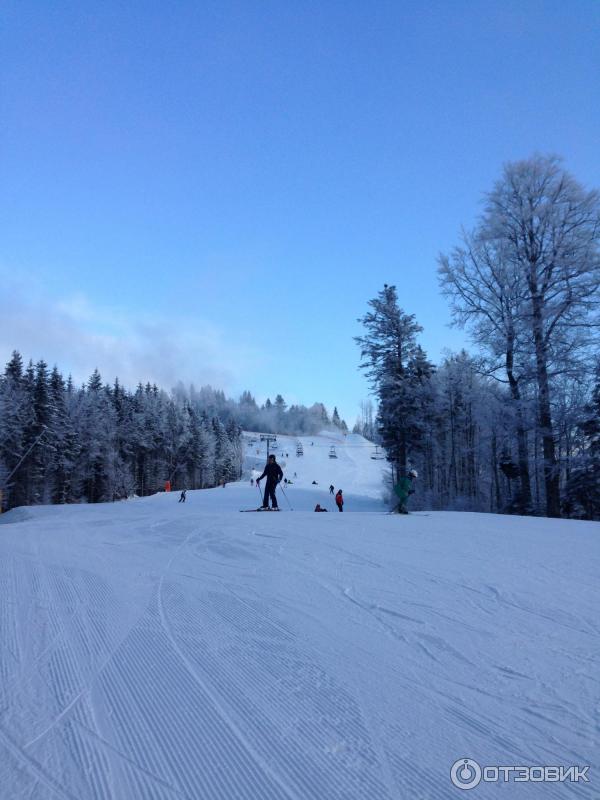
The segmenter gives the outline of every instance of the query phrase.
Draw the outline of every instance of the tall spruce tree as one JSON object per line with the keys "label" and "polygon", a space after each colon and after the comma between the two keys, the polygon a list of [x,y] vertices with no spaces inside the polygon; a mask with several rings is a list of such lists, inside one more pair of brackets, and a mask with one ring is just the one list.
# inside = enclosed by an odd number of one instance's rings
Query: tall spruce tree
{"label": "tall spruce tree", "polygon": [[394,465],[397,476],[406,472],[409,455],[420,448],[422,412],[419,400],[424,384],[432,370],[417,342],[417,334],[422,331],[414,316],[406,314],[398,305],[396,287],[385,284],[377,297],[369,301],[370,311],[358,320],[366,328],[366,335],[354,338],[361,350],[361,364],[379,400],[378,425],[380,435],[389,459]]}

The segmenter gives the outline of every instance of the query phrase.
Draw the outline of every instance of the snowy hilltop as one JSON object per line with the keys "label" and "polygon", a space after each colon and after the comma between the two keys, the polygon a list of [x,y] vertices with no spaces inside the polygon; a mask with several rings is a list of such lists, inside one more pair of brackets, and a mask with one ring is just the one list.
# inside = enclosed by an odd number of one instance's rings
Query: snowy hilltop
{"label": "snowy hilltop", "polygon": [[[298,510],[312,510],[317,502],[330,510],[335,510],[334,498],[328,489],[332,484],[336,491],[341,488],[345,498],[347,511],[383,510],[384,480],[387,462],[381,456],[381,449],[359,434],[344,434],[339,431],[323,431],[317,436],[276,436],[275,442],[269,442],[270,452],[274,453],[284,472],[285,480],[291,481],[291,485],[283,484],[286,495],[280,501],[280,508],[289,510],[290,505]],[[244,478],[257,478],[262,472],[266,459],[266,442],[260,433],[244,432],[242,438],[244,445]],[[248,500],[243,495],[243,502],[256,503],[259,497],[255,489],[250,492]]]}

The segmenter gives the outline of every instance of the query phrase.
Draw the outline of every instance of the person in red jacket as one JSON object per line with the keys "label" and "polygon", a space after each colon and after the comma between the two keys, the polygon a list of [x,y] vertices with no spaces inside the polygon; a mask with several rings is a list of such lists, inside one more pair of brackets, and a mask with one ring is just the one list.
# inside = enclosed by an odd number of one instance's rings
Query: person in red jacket
{"label": "person in red jacket", "polygon": [[344,502],[343,498],[342,491],[340,488],[335,496],[335,501],[338,508],[339,512],[343,512],[343,506]]}

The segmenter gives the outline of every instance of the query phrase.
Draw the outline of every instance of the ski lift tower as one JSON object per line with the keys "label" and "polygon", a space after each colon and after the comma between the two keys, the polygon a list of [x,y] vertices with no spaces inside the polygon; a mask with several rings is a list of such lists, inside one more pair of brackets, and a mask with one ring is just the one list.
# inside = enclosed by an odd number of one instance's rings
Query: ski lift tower
{"label": "ski lift tower", "polygon": [[272,442],[276,444],[277,440],[277,436],[269,434],[260,434],[260,441],[266,441],[267,445],[267,460],[268,460],[270,448],[270,443]]}

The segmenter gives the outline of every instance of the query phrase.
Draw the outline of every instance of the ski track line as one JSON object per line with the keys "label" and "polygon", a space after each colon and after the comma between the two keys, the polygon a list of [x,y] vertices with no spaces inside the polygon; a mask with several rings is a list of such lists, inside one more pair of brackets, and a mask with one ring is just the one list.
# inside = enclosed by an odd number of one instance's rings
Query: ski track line
{"label": "ski track line", "polygon": [[5,731],[0,727],[0,741],[9,752],[26,767],[30,775],[40,782],[56,795],[66,800],[82,800],[77,796],[72,794],[56,780],[46,773],[44,769],[36,760],[31,757],[11,739]]}
{"label": "ski track line", "polygon": [[[528,605],[525,601],[519,602],[515,599],[509,599],[503,595],[493,586],[489,586],[488,588],[499,604],[514,608],[525,613],[542,618],[551,622],[555,625],[559,625],[566,628],[588,636],[592,635],[596,636],[598,632],[595,626],[589,624],[584,618],[569,614],[563,610],[558,608],[552,609],[550,606],[547,611]],[[581,627],[582,622],[587,628]]]}
{"label": "ski track line", "polygon": [[[109,764],[103,752],[91,744],[76,724],[78,720],[74,718],[65,723],[60,736],[45,743],[46,749],[54,751],[55,759],[63,763],[63,769],[69,769],[70,785],[77,786],[79,796],[101,798],[110,797],[109,780],[111,773]],[[67,762],[64,756],[65,751],[70,756]]]}
{"label": "ski track line", "polygon": [[[245,668],[245,674],[253,677],[253,689],[260,702],[259,706],[247,696],[247,688],[241,678],[230,671],[224,674],[216,662],[212,667],[204,664],[204,670],[221,692],[229,696],[231,705],[235,703],[238,713],[242,710],[248,726],[263,744],[264,750],[277,760],[303,789],[303,798],[322,798],[356,797],[356,787],[348,778],[348,773],[338,765],[328,765],[324,759],[331,759],[334,752],[331,739],[333,715],[330,711],[324,711],[322,702],[304,697],[295,710],[288,702],[291,695],[301,693],[293,683],[300,679],[298,669],[303,666],[299,662],[296,667],[287,662],[281,667],[292,672],[295,680],[284,683],[279,675],[279,686],[272,665],[267,680],[257,668],[256,663],[246,659],[244,653],[236,652],[235,656],[240,666]],[[304,718],[309,701],[314,713],[326,714],[329,719],[325,730],[316,731],[313,719],[306,720],[299,716],[304,709]],[[264,716],[263,708],[269,702],[272,710],[279,711],[279,726],[271,718]],[[350,736],[348,727],[338,732],[338,738]],[[375,792],[369,791],[368,796],[383,797],[378,786]],[[305,755],[301,762],[294,754],[299,752]],[[276,693],[269,691],[269,678]],[[343,713],[343,707],[337,707],[337,714]],[[262,677],[263,687],[258,683]]]}
{"label": "ski track line", "polygon": [[[279,788],[256,764],[215,711],[209,697],[181,660],[165,631],[159,625],[139,629],[129,643],[129,652],[124,652],[122,662],[113,666],[119,673],[118,679],[107,674],[107,691],[113,686],[124,695],[119,729],[126,734],[138,759],[163,760],[166,772],[172,782],[181,787],[190,799],[209,797],[232,797],[249,799],[258,795],[266,800],[284,797]],[[139,716],[144,717],[144,730],[139,730]]]}
{"label": "ski track line", "polygon": [[[103,787],[105,795],[98,791],[94,792],[95,796],[98,800],[103,797],[114,798],[118,796],[115,771],[117,772],[107,752],[102,748],[97,747],[93,749],[87,742],[95,763],[94,770],[90,770],[90,777],[88,782],[95,787]],[[94,731],[100,740],[102,737],[91,692],[90,696],[86,698],[76,706],[68,723],[80,736],[85,738],[85,730]],[[91,775],[92,771],[99,773],[95,780]]]}
{"label": "ski track line", "polygon": [[186,796],[183,792],[176,787],[170,784],[159,776],[143,767],[109,742],[96,732],[77,720],[73,722],[80,727],[85,734],[118,758],[126,761],[128,765],[134,769],[139,771],[163,788],[180,797],[185,798]]}
{"label": "ski track line", "polygon": [[[238,713],[244,709],[243,719],[259,742],[263,740],[270,755],[274,754],[303,787],[305,797],[317,797],[355,797],[359,773],[352,767],[341,772],[341,764],[332,762],[331,738],[356,741],[356,750],[349,752],[347,758],[355,758],[352,753],[365,752],[365,744],[369,738],[360,719],[360,712],[353,700],[323,669],[293,648],[285,655],[280,651],[285,641],[269,647],[264,639],[257,638],[254,648],[244,646],[236,649],[224,663],[211,663],[207,653],[194,653],[196,637],[191,633],[185,637],[192,656],[196,658],[204,671]],[[237,632],[246,631],[251,623],[244,607],[241,617],[224,610],[222,603],[215,605],[215,593],[205,600],[196,600],[196,605],[203,609],[202,620],[218,634],[222,629],[223,619]],[[288,742],[283,731],[278,732],[269,718],[264,717],[264,708],[278,710],[278,720],[295,725],[294,737]],[[371,784],[366,796],[362,790],[360,796],[384,797],[385,789],[380,782],[366,776],[361,768],[361,784]],[[308,753],[312,751],[312,763],[299,762],[289,756],[296,751]],[[258,707],[248,696],[248,685],[262,701]],[[345,709],[351,709],[351,715],[342,725]],[[227,665],[231,662],[239,666],[239,671],[235,672]],[[321,720],[317,728],[314,724],[314,718]],[[340,792],[343,784],[347,786],[342,796]],[[368,761],[377,763],[373,755]],[[318,691],[319,686],[329,687]]]}
{"label": "ski track line", "polygon": [[[390,631],[394,637],[398,639],[398,634],[369,607],[352,597],[348,591],[327,584],[313,574],[312,576],[322,588],[336,596],[339,592],[376,619],[385,629]],[[510,737],[510,732],[506,730],[507,738],[493,734],[490,727],[480,727],[480,732],[484,734],[489,740],[498,744],[502,748],[508,748],[523,760],[524,755],[521,751],[518,742],[513,741]],[[416,636],[421,637],[433,644],[446,653],[450,653],[465,663],[470,667],[475,668],[472,663],[450,645],[439,637],[416,633]],[[464,718],[461,718],[461,711],[464,707],[464,700],[455,697],[456,709],[451,709],[447,707],[446,711],[452,713],[456,711],[453,721],[464,724]],[[421,640],[414,643],[423,650],[435,663],[440,663],[438,658],[428,649]],[[517,714],[517,709],[513,707],[512,711],[513,719],[517,719],[522,723],[527,723],[522,714]],[[449,682],[459,685],[470,690],[477,688],[448,678],[443,679]],[[419,683],[425,688],[427,684],[422,679]],[[402,637],[401,641],[409,644],[408,640]],[[427,697],[428,701],[431,702],[431,698]]]}
{"label": "ski track line", "polygon": [[369,705],[365,701],[364,696],[364,692],[361,686],[361,677],[357,669],[355,661],[351,661],[351,668],[354,680],[355,687],[354,687],[360,708],[375,751],[379,756],[382,771],[386,787],[391,798],[395,797],[398,789],[398,785],[393,772],[385,746],[385,742],[387,738],[386,734],[382,733],[380,721],[375,721],[374,714],[369,709]]}
{"label": "ski track line", "polygon": [[392,774],[396,777],[396,783],[400,790],[398,798],[414,800],[445,800],[455,797],[456,791],[450,782],[450,763],[448,767],[447,778],[443,779],[425,768],[419,767],[418,758],[411,760],[402,756],[395,750],[387,749]]}
{"label": "ski track line", "polygon": [[158,584],[158,604],[162,625],[175,651],[193,678],[207,695],[225,723],[236,736],[247,751],[255,760],[262,770],[276,783],[286,796],[292,800],[303,800],[299,796],[283,783],[282,779],[254,748],[250,742],[223,707],[219,699],[200,677],[194,665],[182,650],[176,640],[166,617],[162,596],[165,574],[167,574],[173,561],[180,551],[188,542],[192,534],[186,538],[183,544],[172,556]]}
{"label": "ski track line", "polygon": [[24,623],[20,626],[35,630],[34,619],[38,629],[36,636],[25,636],[25,643],[29,642],[33,645],[38,640],[40,624],[38,618],[40,609],[46,610],[47,614],[45,620],[46,624],[42,629],[45,633],[46,627],[51,631],[49,640],[40,652],[34,655],[27,646],[21,648],[22,652],[28,652],[30,657],[26,659],[26,668],[14,676],[9,684],[2,687],[3,693],[7,698],[14,695],[14,691],[21,691],[36,674],[36,669],[42,660],[61,640],[64,635],[64,627],[54,603],[50,602],[50,593],[47,582],[42,579],[36,568],[39,564],[35,563],[33,568],[22,574],[24,579],[31,588],[29,594],[24,588],[22,592],[16,592],[14,596],[30,596],[31,600]]}
{"label": "ski track line", "polygon": [[[380,629],[392,640],[410,647],[421,645],[410,640],[387,621],[374,614],[372,609],[365,606],[350,595],[349,591],[320,577],[316,571],[310,570],[302,560],[290,558],[289,553],[287,559],[304,578],[314,581],[321,589],[333,597],[336,601],[344,603],[350,602],[375,621]],[[423,665],[415,659],[413,654],[409,654],[416,672],[409,677],[403,672],[398,672],[398,679],[405,683],[408,690],[414,692],[417,684],[425,688],[429,685],[419,676],[423,669]],[[407,653],[403,651],[399,654],[405,664],[407,659]],[[275,554],[270,554],[271,558],[275,560]],[[437,679],[436,673],[432,673],[433,677]],[[424,693],[424,697],[429,696]]]}
{"label": "ski track line", "polygon": [[[9,599],[18,597],[14,559],[11,559],[0,566],[0,640],[2,644],[0,651],[0,686],[6,687],[7,682],[13,671],[18,671],[18,667],[22,661],[22,649],[19,641],[18,608],[16,601]],[[9,689],[5,688],[2,693],[6,696],[10,695]]]}
{"label": "ski track line", "polygon": [[[159,697],[153,704],[147,703],[148,699],[140,685],[143,678],[145,687],[153,686],[154,675],[148,673],[148,665],[139,664],[140,658],[152,658],[152,654],[139,645],[143,641],[142,631],[131,638],[136,646],[135,653],[137,672],[133,670],[128,658],[128,647],[124,648],[121,658],[115,660],[100,678],[99,683],[104,695],[103,705],[111,708],[110,724],[121,746],[116,748],[120,753],[125,749],[136,757],[125,756],[130,761],[136,764],[142,772],[154,775],[166,783],[175,781],[184,765],[169,762],[169,751],[166,746],[163,753],[156,738],[159,731],[168,736],[169,743],[176,741],[177,731],[172,730],[168,710],[163,708],[164,699]],[[144,786],[138,784],[138,772],[128,776],[127,785],[136,791],[127,793],[137,797]]]}
{"label": "ski track line", "polygon": [[[131,634],[135,627],[135,622],[120,638],[118,642],[105,657],[99,666],[91,670],[91,674],[85,681],[86,685],[82,688],[78,688],[77,692],[55,718],[39,733],[25,744],[23,748],[29,748],[49,733],[74,708],[78,701],[89,693],[94,682],[115,656]],[[51,660],[50,671],[52,677],[57,683],[52,685],[55,690],[66,691],[64,681],[64,673],[73,671],[72,660],[69,656],[61,656],[60,652]]]}
{"label": "ski track line", "polygon": [[[190,653],[189,657],[195,659],[214,685],[218,687],[223,697],[229,699],[229,705],[235,709],[235,713],[240,715],[240,710],[246,711],[241,716],[243,723],[252,729],[249,735],[254,736],[258,735],[257,742],[264,738],[269,738],[268,732],[272,725],[270,720],[264,716],[263,708],[268,706],[270,698],[266,697],[263,707],[249,707],[244,696],[236,701],[231,699],[235,694],[237,674],[225,676],[229,672],[226,663],[214,670],[208,666],[209,653],[203,650],[198,651],[198,642],[204,640],[195,629],[197,622],[194,614],[181,612],[178,618],[185,630],[184,637]],[[273,737],[273,745],[268,751],[270,759],[277,755],[277,761],[287,767],[289,774],[298,778],[294,765],[289,759],[289,753],[294,751],[294,747],[281,748],[281,738]],[[222,636],[217,628],[217,636],[212,639],[217,642]],[[254,676],[250,677],[250,673],[246,673],[246,680],[254,681]],[[185,609],[185,598],[182,598],[181,606]],[[208,614],[213,609],[209,601]],[[194,608],[198,607],[197,600]],[[299,782],[303,782],[301,776]]]}
{"label": "ski track line", "polygon": [[[62,710],[50,725],[36,737],[24,745],[25,748],[33,744],[54,726],[72,706],[82,694],[81,688],[82,678],[81,669],[76,650],[77,641],[75,636],[68,636],[70,627],[72,622],[74,626],[70,632],[77,634],[77,615],[84,607],[82,602],[72,587],[65,587],[61,576],[54,574],[52,578],[59,603],[52,603],[50,597],[46,598],[51,606],[59,609],[60,614],[61,603],[69,612],[69,606],[73,605],[73,610],[67,619],[59,619],[60,628],[58,644],[54,647],[46,666],[56,703]],[[43,672],[47,670],[37,670]]]}

